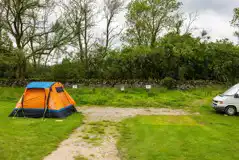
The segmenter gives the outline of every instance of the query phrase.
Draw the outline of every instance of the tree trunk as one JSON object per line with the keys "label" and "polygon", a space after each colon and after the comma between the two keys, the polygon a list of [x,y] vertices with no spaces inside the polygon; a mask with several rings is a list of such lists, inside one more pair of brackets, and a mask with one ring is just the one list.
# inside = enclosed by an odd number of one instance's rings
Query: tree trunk
{"label": "tree trunk", "polygon": [[26,74],[27,66],[27,61],[23,51],[23,49],[18,49],[17,53],[18,63],[16,71],[16,78],[19,79],[24,79]]}
{"label": "tree trunk", "polygon": [[87,19],[88,17],[87,11],[87,7],[85,8],[84,17],[84,36],[85,50],[84,52],[85,56],[85,69],[87,73],[88,71],[88,41],[87,37],[88,33],[87,34],[88,28],[88,23],[89,23]]}

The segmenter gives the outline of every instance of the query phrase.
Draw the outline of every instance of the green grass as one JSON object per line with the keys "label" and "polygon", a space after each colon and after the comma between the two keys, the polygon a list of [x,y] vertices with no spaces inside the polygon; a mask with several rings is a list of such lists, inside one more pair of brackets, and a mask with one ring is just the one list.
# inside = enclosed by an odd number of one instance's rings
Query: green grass
{"label": "green grass", "polygon": [[0,101],[5,101],[14,103],[18,101],[21,97],[24,91],[24,88],[12,88],[0,87]]}
{"label": "green grass", "polygon": [[[122,159],[132,160],[137,159],[141,160],[174,159],[180,160],[191,159],[238,159],[239,157],[236,152],[239,148],[239,136],[237,136],[239,129],[237,125],[239,121],[237,117],[224,117],[223,115],[217,114],[211,109],[210,105],[212,98],[218,94],[223,92],[226,88],[219,86],[213,86],[185,91],[168,90],[163,88],[155,88],[148,93],[145,89],[127,89],[126,92],[122,92],[118,89],[114,88],[91,88],[67,89],[79,106],[86,105],[112,106],[121,107],[156,107],[179,108],[202,113],[198,116],[181,116],[177,117],[167,116],[153,116],[139,117],[126,120],[118,127],[120,131],[121,135],[118,145]],[[71,133],[74,128],[81,125],[82,115],[74,115],[66,119],[62,122],[57,122],[52,119],[46,119],[46,122],[41,119],[22,119],[24,118],[13,119],[7,117],[23,93],[24,88],[0,88],[0,159],[25,160],[29,159],[34,160],[41,159],[57,147],[57,145]],[[94,131],[98,134],[104,134],[102,128]],[[86,133],[85,138],[89,139]]]}
{"label": "green grass", "polygon": [[78,105],[94,105],[105,106],[128,107],[162,107],[185,108],[187,107],[192,108],[192,106],[197,107],[202,106],[206,104],[211,101],[212,97],[224,91],[224,87],[218,86],[214,86],[212,87],[208,87],[190,90],[188,91],[178,91],[174,90],[170,91],[166,89],[162,88],[156,88],[152,89],[149,93],[144,89],[140,88],[136,88],[132,89],[133,88],[126,89],[126,92],[122,92],[118,89],[114,88],[88,88],[72,89],[68,89],[69,92],[76,101]]}
{"label": "green grass", "polygon": [[88,159],[82,156],[79,156],[75,157],[75,160],[88,160]]}
{"label": "green grass", "polygon": [[118,136],[117,135],[116,129],[121,125],[120,123],[108,121],[102,121],[98,122],[91,122],[87,124],[84,126],[84,130],[82,132],[85,134],[80,136],[89,143],[96,146],[101,144],[103,141],[105,135],[109,134],[114,137]]}
{"label": "green grass", "polygon": [[187,109],[196,112],[200,112],[200,115],[184,116],[141,116],[123,121],[121,127],[119,127],[120,137],[117,145],[120,152],[120,156],[124,160],[191,160],[195,159],[206,160],[226,160],[239,159],[237,152],[239,148],[239,137],[238,135],[239,129],[238,125],[239,121],[238,117],[229,117],[222,114],[217,114],[211,107],[211,99],[218,94],[224,91],[224,87],[209,87],[207,88],[201,88],[188,91],[162,91],[156,95],[157,99],[153,101],[161,105],[158,106],[168,106],[171,108],[178,108]]}
{"label": "green grass", "polygon": [[77,127],[81,125],[82,119],[82,115],[78,114],[74,114],[61,122],[58,122],[54,119],[45,119],[44,121],[41,119],[33,119],[15,118],[17,119],[9,118],[8,116],[15,106],[16,101],[19,97],[19,93],[23,89],[9,89],[5,90],[1,89],[4,93],[5,97],[1,96],[0,105],[0,159],[5,160],[40,160],[47,155],[57,148],[58,144],[63,140],[67,138],[70,133]]}
{"label": "green grass", "polygon": [[237,154],[239,147],[239,137],[238,135],[239,129],[238,125],[239,121],[238,117],[226,117],[221,115],[211,114],[213,115],[199,116],[180,116],[176,117],[172,116],[151,116],[141,117],[125,120],[120,130],[121,136],[118,146],[122,160],[175,160],[227,160],[239,159],[239,155]]}
{"label": "green grass", "polygon": [[[154,88],[148,93],[145,89],[141,88],[130,88],[126,89],[126,92],[122,92],[116,88],[87,88],[85,87],[77,89],[67,89],[70,95],[72,96],[79,106],[86,105],[108,106],[125,107],[162,107],[185,108],[190,107],[188,108],[194,109],[204,105],[211,101],[212,98],[216,95],[223,92],[226,88],[219,86],[212,86],[210,87],[200,88],[187,91],[168,90],[164,88]],[[14,102],[18,100],[21,96],[24,90],[23,88],[0,88],[0,101],[9,101]]]}

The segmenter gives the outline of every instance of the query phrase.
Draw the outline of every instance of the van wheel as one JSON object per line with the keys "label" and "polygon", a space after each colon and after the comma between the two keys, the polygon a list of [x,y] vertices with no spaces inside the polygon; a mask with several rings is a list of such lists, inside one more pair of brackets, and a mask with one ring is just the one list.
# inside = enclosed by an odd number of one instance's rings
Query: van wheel
{"label": "van wheel", "polygon": [[229,106],[228,108],[227,106],[226,113],[226,114],[230,116],[234,116],[237,112],[236,108],[233,106]]}

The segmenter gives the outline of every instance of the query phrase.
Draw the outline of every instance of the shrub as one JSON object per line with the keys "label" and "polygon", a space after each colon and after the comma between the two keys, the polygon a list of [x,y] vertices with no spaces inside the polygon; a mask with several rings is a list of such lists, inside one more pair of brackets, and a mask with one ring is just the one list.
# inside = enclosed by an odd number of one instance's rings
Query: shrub
{"label": "shrub", "polygon": [[170,77],[167,77],[163,79],[161,83],[162,86],[167,88],[168,89],[172,89],[176,88],[177,84],[176,85],[176,80],[174,80],[174,79]]}

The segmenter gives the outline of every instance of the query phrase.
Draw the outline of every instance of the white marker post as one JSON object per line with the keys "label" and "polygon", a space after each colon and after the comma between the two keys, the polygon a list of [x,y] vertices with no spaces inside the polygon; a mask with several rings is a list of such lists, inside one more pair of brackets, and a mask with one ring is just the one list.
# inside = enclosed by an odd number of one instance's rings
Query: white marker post
{"label": "white marker post", "polygon": [[150,85],[146,85],[146,89],[149,90],[153,89],[152,88],[152,86]]}
{"label": "white marker post", "polygon": [[77,89],[79,87],[77,85],[73,85],[72,87],[73,89]]}
{"label": "white marker post", "polygon": [[144,86],[146,87],[146,90],[149,95],[151,88],[152,90],[152,86],[150,85],[149,85]]}
{"label": "white marker post", "polygon": [[125,87],[123,86],[122,85],[120,89],[122,93],[123,92],[125,91]]}

